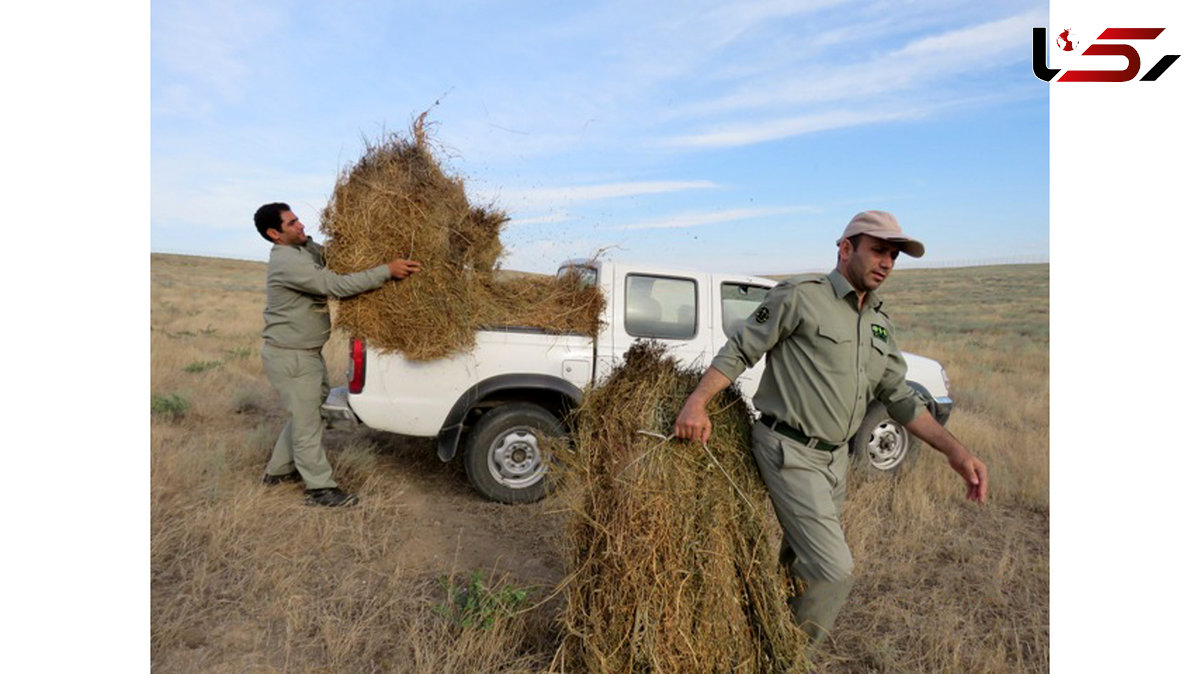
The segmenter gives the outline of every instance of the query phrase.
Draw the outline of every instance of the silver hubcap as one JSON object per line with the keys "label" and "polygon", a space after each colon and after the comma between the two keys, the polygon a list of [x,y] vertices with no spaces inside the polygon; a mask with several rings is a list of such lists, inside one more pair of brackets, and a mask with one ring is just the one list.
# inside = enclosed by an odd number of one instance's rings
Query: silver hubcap
{"label": "silver hubcap", "polygon": [[886,419],[873,429],[867,446],[870,463],[874,467],[882,471],[887,471],[895,468],[902,462],[907,454],[909,445],[909,439],[906,431],[891,419]]}
{"label": "silver hubcap", "polygon": [[530,486],[538,482],[543,476],[545,469],[536,436],[531,427],[516,427],[505,432],[494,441],[489,452],[488,468],[493,478],[508,487],[518,489]]}

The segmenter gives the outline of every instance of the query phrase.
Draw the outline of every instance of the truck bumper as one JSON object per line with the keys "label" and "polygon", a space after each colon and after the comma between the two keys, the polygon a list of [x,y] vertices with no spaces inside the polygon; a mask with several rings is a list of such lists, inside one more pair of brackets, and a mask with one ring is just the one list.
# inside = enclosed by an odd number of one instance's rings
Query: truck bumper
{"label": "truck bumper", "polygon": [[347,387],[343,386],[331,389],[327,398],[321,407],[321,414],[325,421],[327,426],[333,428],[354,429],[360,425],[360,421],[349,405],[348,398],[349,393]]}

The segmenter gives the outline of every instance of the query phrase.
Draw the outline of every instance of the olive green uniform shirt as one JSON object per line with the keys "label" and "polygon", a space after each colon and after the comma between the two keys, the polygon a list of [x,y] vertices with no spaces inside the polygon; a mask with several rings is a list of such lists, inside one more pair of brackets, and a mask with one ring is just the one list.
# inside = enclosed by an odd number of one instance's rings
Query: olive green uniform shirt
{"label": "olive green uniform shirt", "polygon": [[387,264],[359,272],[347,274],[337,274],[326,269],[323,254],[323,247],[309,238],[304,245],[274,245],[270,252],[267,275],[267,304],[263,314],[265,325],[262,335],[267,342],[278,347],[297,349],[319,348],[329,339],[331,327],[327,296],[343,298],[380,287],[391,277]]}
{"label": "olive green uniform shirt", "polygon": [[889,317],[880,310],[882,302],[872,291],[868,293],[860,313],[855,289],[836,269],[828,274],[802,274],[775,285],[741,330],[733,335],[715,357],[711,366],[733,381],[766,354],[765,372],[753,401],[757,409],[832,445],[846,443],[859,428],[872,397],[882,401],[892,418],[904,425],[915,419],[922,408],[919,398],[906,381],[906,366],[895,340]]}

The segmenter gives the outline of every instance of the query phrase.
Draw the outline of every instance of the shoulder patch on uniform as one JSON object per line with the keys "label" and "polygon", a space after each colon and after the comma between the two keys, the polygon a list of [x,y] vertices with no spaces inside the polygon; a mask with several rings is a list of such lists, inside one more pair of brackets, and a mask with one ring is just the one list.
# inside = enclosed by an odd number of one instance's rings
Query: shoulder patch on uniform
{"label": "shoulder patch on uniform", "polygon": [[804,283],[823,283],[828,282],[828,277],[826,274],[816,273],[807,273],[805,274],[800,274],[787,279],[788,282],[794,285]]}
{"label": "shoulder patch on uniform", "polygon": [[889,333],[887,327],[877,324],[872,324],[871,328],[873,336],[887,343],[889,339]]}
{"label": "shoulder patch on uniform", "polygon": [[761,306],[754,314],[754,318],[757,323],[762,324],[769,320],[770,314],[769,308],[765,306]]}

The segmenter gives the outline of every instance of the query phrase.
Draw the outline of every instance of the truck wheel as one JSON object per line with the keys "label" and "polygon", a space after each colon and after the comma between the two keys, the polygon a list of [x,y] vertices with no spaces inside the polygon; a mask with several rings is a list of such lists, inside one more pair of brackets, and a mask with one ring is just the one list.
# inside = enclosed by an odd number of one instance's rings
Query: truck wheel
{"label": "truck wheel", "polygon": [[541,499],[547,492],[545,476],[549,460],[545,439],[566,436],[565,428],[557,418],[543,407],[530,403],[518,402],[497,407],[486,413],[472,429],[467,439],[464,456],[464,464],[469,479],[476,490],[489,499],[506,503],[529,503]]}
{"label": "truck wheel", "polygon": [[891,418],[882,404],[874,401],[870,406],[858,431],[851,441],[851,460],[855,467],[873,475],[897,475],[915,463],[921,443],[900,424]]}

